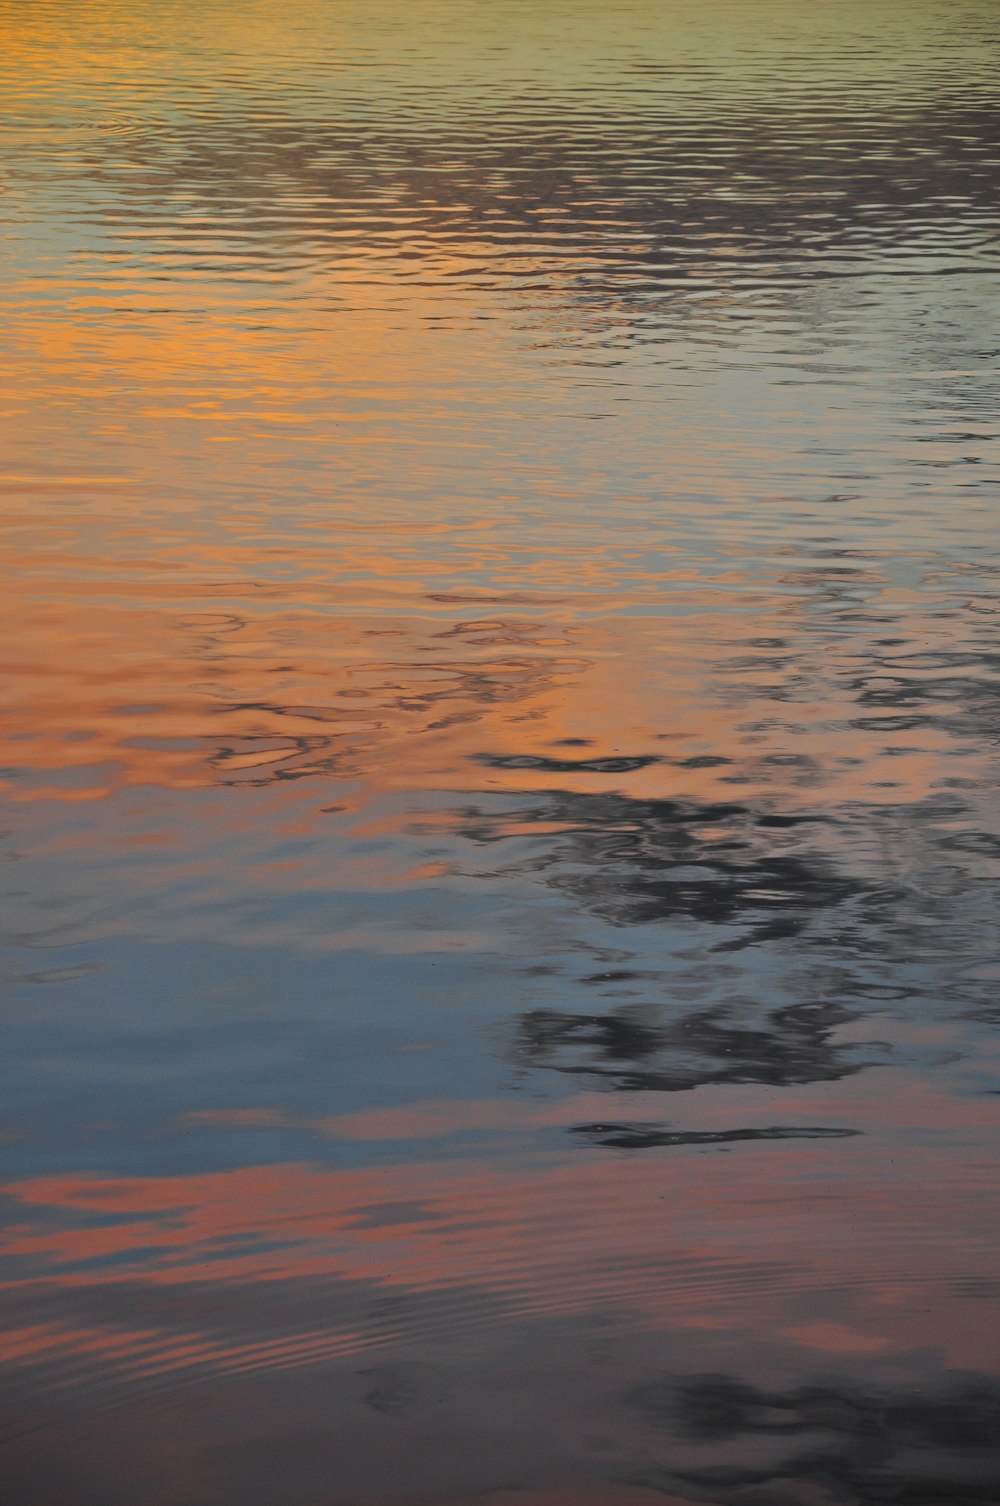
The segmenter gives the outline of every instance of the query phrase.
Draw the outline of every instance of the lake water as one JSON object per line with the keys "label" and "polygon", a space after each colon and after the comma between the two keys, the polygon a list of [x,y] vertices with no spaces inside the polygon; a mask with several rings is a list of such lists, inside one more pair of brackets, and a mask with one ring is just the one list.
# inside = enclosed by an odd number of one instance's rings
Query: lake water
{"label": "lake water", "polygon": [[1000,716],[1000,26],[986,0],[0,0],[3,625],[3,1412],[0,1494],[6,1506],[948,1506],[1000,1501],[1000,967],[996,946]]}

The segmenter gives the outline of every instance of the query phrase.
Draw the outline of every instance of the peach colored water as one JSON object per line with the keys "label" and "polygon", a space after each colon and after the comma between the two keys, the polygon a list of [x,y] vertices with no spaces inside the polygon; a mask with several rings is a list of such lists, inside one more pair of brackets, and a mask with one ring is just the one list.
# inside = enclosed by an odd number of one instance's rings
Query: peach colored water
{"label": "peach colored water", "polygon": [[0,320],[4,1058],[0,1499],[7,1506],[954,1506],[1000,1501],[998,874],[1000,347],[1000,29],[992,0],[87,0],[0,0]]}

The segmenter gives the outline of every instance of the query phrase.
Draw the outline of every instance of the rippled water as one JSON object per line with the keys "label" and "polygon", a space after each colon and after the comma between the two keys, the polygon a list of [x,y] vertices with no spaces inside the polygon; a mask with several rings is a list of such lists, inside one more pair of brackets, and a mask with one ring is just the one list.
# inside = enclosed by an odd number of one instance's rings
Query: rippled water
{"label": "rippled water", "polygon": [[1000,52],[993,0],[495,0],[0,0],[3,614],[4,1413],[0,1479],[8,1506],[951,1506],[1000,1501],[997,896]]}

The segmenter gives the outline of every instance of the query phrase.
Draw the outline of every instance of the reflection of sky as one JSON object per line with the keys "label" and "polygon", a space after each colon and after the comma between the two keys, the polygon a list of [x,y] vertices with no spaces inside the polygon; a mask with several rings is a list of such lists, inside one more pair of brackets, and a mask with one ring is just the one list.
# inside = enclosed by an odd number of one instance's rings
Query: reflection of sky
{"label": "reflection of sky", "polygon": [[[995,1290],[993,1252],[974,1212],[985,1185],[982,1170],[961,1156],[963,1119],[946,1100],[884,1097],[884,1083],[869,1083],[875,1140],[855,1140],[853,1153],[769,1147],[751,1164],[736,1154],[687,1161],[625,1163],[612,1157],[560,1166],[524,1146],[490,1168],[444,1159],[365,1172],[291,1165],[188,1177],[36,1180],[17,1189],[20,1226],[8,1250],[46,1276],[39,1326],[30,1296],[14,1343],[53,1384],[44,1407],[60,1416],[60,1364],[78,1354],[94,1390],[92,1405],[121,1412],[121,1392],[102,1385],[102,1373],[124,1384],[146,1448],[173,1429],[159,1414],[164,1387],[211,1381],[212,1414],[183,1429],[192,1456],[249,1443],[251,1454],[227,1460],[233,1499],[254,1499],[256,1469],[273,1470],[297,1439],[299,1471],[335,1472],[339,1488],[402,1492],[412,1483],[413,1453],[401,1457],[392,1429],[372,1453],[379,1430],[363,1405],[429,1432],[438,1457],[444,1444],[435,1403],[446,1405],[448,1478],[481,1489],[507,1479],[483,1431],[517,1438],[520,1469],[563,1471],[579,1451],[580,1414],[600,1416],[607,1438],[601,1472],[629,1480],[645,1452],[632,1408],[657,1410],[664,1486],[718,1465],[720,1431],[739,1443],[730,1460],[752,1480],[763,1462],[753,1440],[763,1420],[723,1406],[705,1415],[705,1437],[685,1422],[676,1388],[723,1383],[735,1367],[754,1366],[770,1392],[793,1389],[802,1370],[825,1376],[795,1406],[829,1398],[814,1426],[834,1432],[833,1479],[855,1448],[854,1481],[920,1480],[933,1463],[937,1480],[979,1476],[995,1464],[995,1392],[979,1383],[957,1408],[963,1427],[941,1425],[964,1371],[996,1368],[995,1340],[969,1298]],[[907,1139],[942,1113],[951,1121],[950,1152],[900,1157]],[[771,1469],[785,1477],[807,1427],[786,1411]],[[320,1399],[328,1417],[353,1419],[333,1455],[329,1427],[301,1433]],[[865,1100],[842,1104],[818,1095],[807,1106],[856,1120]],[[905,1450],[916,1406],[927,1459],[915,1461]],[[124,1428],[118,1468],[134,1468],[132,1427]],[[263,1423],[255,1399],[265,1381],[271,1412]],[[543,1407],[545,1434],[530,1424],[529,1409]],[[876,1431],[857,1414],[870,1408],[883,1420]],[[871,1456],[871,1441],[885,1429],[887,1446]],[[768,1103],[794,1118],[804,1105]],[[710,1106],[714,1125],[728,1112],[721,1101]],[[60,1471],[50,1446],[42,1473]],[[886,1266],[886,1246],[905,1252]]]}
{"label": "reflection of sky", "polygon": [[[116,1457],[122,1506],[148,1497],[149,1460],[171,1440],[143,1408],[159,1387],[216,1398],[167,1472],[187,1506],[226,1503],[201,1472],[211,1457],[244,1506],[329,1498],[328,1434],[345,1435],[337,1487],[348,1493],[542,1488],[603,1476],[733,1506],[773,1506],[762,1451],[782,1479],[818,1431],[841,1441],[837,1503],[875,1501],[880,1479],[956,1478],[991,1461],[951,1458],[951,1407],[982,1432],[996,1397],[947,1401],[945,1369],[995,1371],[990,1203],[996,973],[984,955],[995,911],[995,401],[995,26],[986,4],[715,4],[501,4],[17,5],[0,0],[10,149],[4,170],[2,559],[5,997],[11,1012],[4,1125],[10,1204],[3,1242],[28,1420],[61,1428],[84,1388],[137,1409]],[[119,1506],[94,1440],[77,1449],[78,1506]],[[932,1462],[906,1463],[914,1387]],[[811,1479],[786,1506],[833,1506]],[[50,1465],[29,1450],[14,1461],[37,1483]],[[730,1434],[705,1440],[702,1413],[730,1418]],[[56,1449],[47,1504],[66,1498]]]}

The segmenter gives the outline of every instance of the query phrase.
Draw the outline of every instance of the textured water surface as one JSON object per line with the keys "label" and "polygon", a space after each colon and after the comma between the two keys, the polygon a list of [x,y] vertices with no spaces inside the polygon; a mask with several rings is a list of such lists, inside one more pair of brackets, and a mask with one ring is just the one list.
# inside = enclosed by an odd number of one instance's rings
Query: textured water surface
{"label": "textured water surface", "polygon": [[992,0],[239,0],[0,0],[0,322],[4,1060],[0,1496],[8,1506],[951,1506],[1000,1501],[998,754],[1000,743],[1000,44]]}

